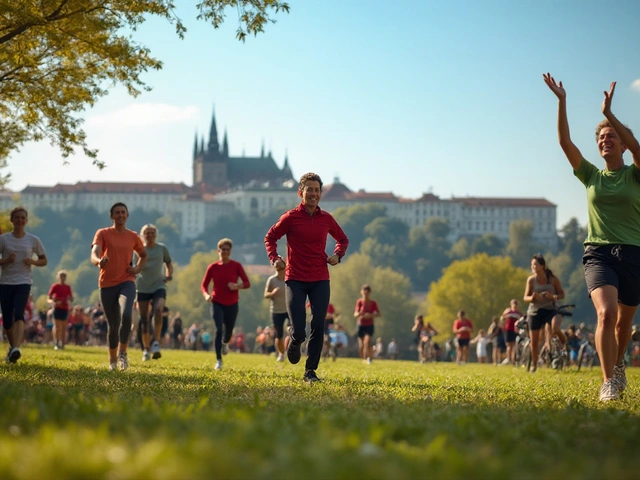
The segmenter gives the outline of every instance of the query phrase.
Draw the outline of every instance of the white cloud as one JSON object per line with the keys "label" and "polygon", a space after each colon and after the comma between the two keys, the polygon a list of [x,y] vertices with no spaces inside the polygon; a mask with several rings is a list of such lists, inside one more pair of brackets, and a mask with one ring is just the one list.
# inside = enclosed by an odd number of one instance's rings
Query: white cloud
{"label": "white cloud", "polygon": [[113,127],[132,127],[143,128],[167,124],[171,124],[180,123],[195,117],[199,109],[194,106],[189,106],[181,107],[173,105],[158,103],[135,103],[113,111],[108,113],[95,115],[88,118],[86,122],[88,126]]}
{"label": "white cloud", "polygon": [[633,81],[631,85],[632,89],[636,90],[636,91],[640,92],[640,79],[635,79],[637,80]]}

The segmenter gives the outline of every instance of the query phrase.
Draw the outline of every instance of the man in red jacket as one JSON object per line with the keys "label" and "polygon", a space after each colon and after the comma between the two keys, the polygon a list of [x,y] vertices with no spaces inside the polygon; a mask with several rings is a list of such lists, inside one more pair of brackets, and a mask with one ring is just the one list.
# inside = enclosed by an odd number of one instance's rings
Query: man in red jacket
{"label": "man in red jacket", "polygon": [[[277,252],[277,241],[286,235],[287,239],[287,259],[285,277],[287,309],[293,327],[287,353],[290,363],[297,364],[301,357],[301,346],[306,336],[306,315],[305,304],[308,296],[312,315],[311,326],[304,380],[311,383],[319,380],[315,372],[318,366],[322,351],[324,336],[324,325],[330,297],[330,287],[328,265],[337,265],[345,254],[348,246],[348,240],[342,229],[330,214],[320,209],[318,205],[322,194],[322,180],[316,173],[307,173],[300,179],[298,193],[302,201],[298,207],[283,214],[275,225],[270,228],[264,240],[268,256],[273,266],[277,268],[285,268],[285,261]],[[326,245],[327,235],[331,235],[337,242],[334,250],[334,254],[328,257],[326,253]]]}

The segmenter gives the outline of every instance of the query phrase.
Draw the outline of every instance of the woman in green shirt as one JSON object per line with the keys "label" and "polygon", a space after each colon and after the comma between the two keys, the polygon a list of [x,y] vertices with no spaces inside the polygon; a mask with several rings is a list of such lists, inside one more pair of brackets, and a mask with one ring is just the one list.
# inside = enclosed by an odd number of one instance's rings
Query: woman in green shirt
{"label": "woman in green shirt", "polygon": [[[559,100],[558,117],[558,134],[560,144],[574,171],[574,175],[585,185],[587,192],[588,216],[588,232],[583,259],[587,287],[597,313],[596,346],[600,358],[604,382],[600,391],[600,401],[617,400],[627,385],[623,356],[631,334],[632,320],[640,302],[640,145],[629,128],[622,124],[610,110],[616,83],[612,83],[608,92],[604,92],[602,111],[606,119],[596,127],[596,142],[601,156],[605,161],[605,169],[600,170],[582,157],[581,151],[571,142],[566,110],[566,93],[561,82],[557,83],[547,72],[543,80]],[[628,148],[634,161],[632,165],[624,165],[623,154]]]}

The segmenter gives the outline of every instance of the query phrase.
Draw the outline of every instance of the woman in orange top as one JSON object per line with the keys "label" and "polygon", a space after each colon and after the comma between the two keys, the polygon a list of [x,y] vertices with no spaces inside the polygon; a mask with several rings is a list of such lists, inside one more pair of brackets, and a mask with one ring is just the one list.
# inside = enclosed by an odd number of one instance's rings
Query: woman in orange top
{"label": "woman in orange top", "polygon": [[[137,233],[125,228],[129,214],[125,203],[120,202],[113,205],[110,210],[110,216],[113,221],[113,227],[100,229],[96,232],[93,242],[91,256],[92,263],[100,268],[99,285],[101,303],[108,323],[109,371],[122,370],[128,369],[127,346],[131,330],[133,305],[136,295],[135,277],[145,266],[147,259],[147,253],[141,240]],[[133,267],[132,262],[134,250],[138,256],[137,264]]]}

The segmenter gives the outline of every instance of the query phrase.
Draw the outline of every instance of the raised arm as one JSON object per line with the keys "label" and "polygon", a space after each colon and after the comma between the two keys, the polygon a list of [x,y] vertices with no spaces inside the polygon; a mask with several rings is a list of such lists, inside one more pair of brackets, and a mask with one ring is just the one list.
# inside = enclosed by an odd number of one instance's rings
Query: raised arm
{"label": "raised arm", "polygon": [[566,108],[566,92],[561,82],[557,83],[550,73],[543,74],[544,80],[548,87],[558,98],[558,124],[557,124],[559,143],[574,170],[578,170],[582,162],[583,157],[580,151],[571,140]]}
{"label": "raised arm", "polygon": [[629,149],[632,155],[633,161],[636,167],[640,169],[640,145],[630,130],[618,120],[616,116],[611,111],[612,98],[615,90],[616,82],[612,82],[610,86],[610,92],[604,91],[604,98],[602,106],[602,112],[616,132],[624,146]]}

